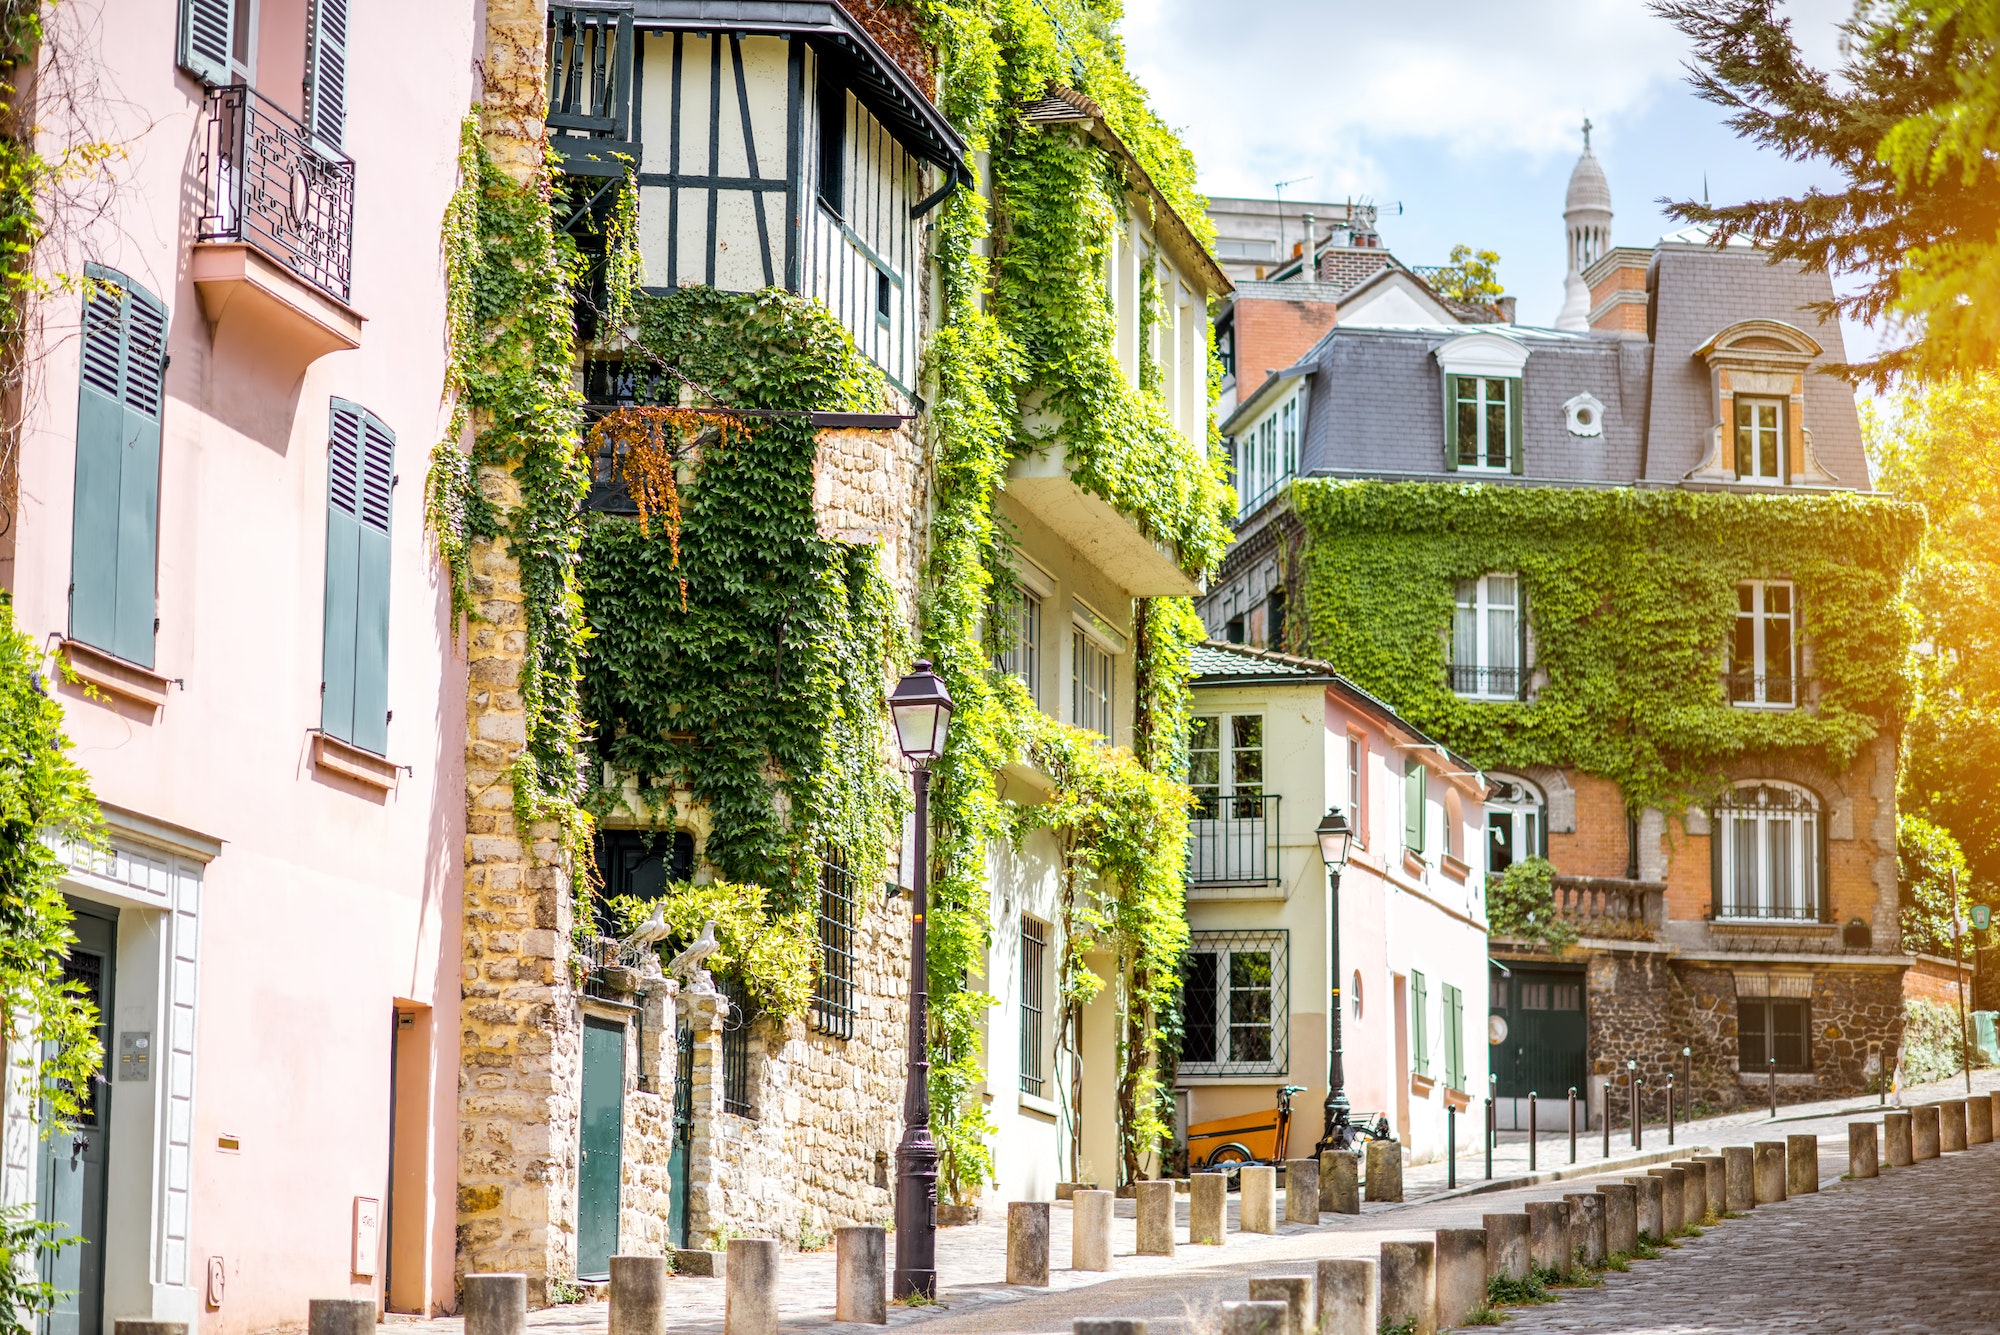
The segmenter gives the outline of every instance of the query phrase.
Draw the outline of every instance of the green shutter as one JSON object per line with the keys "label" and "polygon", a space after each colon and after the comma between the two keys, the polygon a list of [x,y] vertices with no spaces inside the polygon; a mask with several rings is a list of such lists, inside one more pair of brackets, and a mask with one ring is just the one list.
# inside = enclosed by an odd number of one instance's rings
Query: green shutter
{"label": "green shutter", "polygon": [[394,435],[379,420],[368,414],[362,421],[361,519],[357,559],[354,688],[354,744],[377,754],[386,754],[388,747],[388,644],[390,605],[390,502],[393,478]]}
{"label": "green shutter", "polygon": [[1466,1080],[1463,1045],[1463,999],[1461,990],[1451,984],[1443,987],[1443,1011],[1445,1048],[1446,1082],[1449,1087],[1462,1092],[1465,1088]]}
{"label": "green shutter", "polygon": [[1523,430],[1524,416],[1523,395],[1524,381],[1518,377],[1507,381],[1509,447],[1508,451],[1510,472],[1518,476],[1524,472],[1524,442]]}
{"label": "green shutter", "polygon": [[1430,1065],[1428,1052],[1427,985],[1424,975],[1413,969],[1410,975],[1412,1002],[1411,1024],[1412,1038],[1412,1069],[1418,1075],[1429,1077]]}
{"label": "green shutter", "polygon": [[1409,850],[1421,854],[1424,850],[1424,829],[1426,769],[1421,761],[1411,758],[1406,760],[1404,781],[1405,819],[1404,844]]}
{"label": "green shutter", "polygon": [[1445,464],[1447,471],[1456,471],[1458,467],[1459,443],[1457,435],[1457,403],[1460,377],[1446,373],[1444,379],[1444,397],[1443,416]]}
{"label": "green shutter", "polygon": [[177,59],[180,66],[210,85],[226,85],[231,83],[230,57],[237,5],[249,0],[181,0]]}
{"label": "green shutter", "polygon": [[307,104],[305,122],[314,139],[322,146],[338,152],[343,142],[347,81],[349,0],[313,0],[309,25],[306,79]]}
{"label": "green shutter", "polygon": [[331,402],[328,456],[328,501],[323,643],[322,730],[331,736],[381,755],[387,751],[390,500],[393,481],[394,434],[378,419],[353,402],[337,399]]}

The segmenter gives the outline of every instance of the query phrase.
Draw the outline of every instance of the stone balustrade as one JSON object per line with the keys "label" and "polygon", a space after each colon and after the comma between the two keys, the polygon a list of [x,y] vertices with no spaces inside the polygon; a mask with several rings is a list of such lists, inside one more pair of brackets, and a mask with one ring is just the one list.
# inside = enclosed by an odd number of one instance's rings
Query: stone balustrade
{"label": "stone balustrade", "polygon": [[1665,883],[1619,878],[1557,876],[1552,880],[1556,913],[1582,936],[1622,939],[1654,939],[1665,922]]}

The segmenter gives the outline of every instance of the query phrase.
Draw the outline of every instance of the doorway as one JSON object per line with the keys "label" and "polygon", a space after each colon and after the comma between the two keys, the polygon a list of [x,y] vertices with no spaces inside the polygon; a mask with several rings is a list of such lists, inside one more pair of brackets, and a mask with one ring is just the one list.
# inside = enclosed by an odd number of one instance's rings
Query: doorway
{"label": "doorway", "polygon": [[1490,1015],[1502,1022],[1491,1026],[1499,1038],[1491,1053],[1499,1097],[1525,1099],[1532,1091],[1547,1099],[1562,1098],[1572,1086],[1582,1094],[1587,1090],[1585,975],[1583,968],[1530,968],[1510,963],[1511,975],[1494,969],[1490,981]]}
{"label": "doorway", "polygon": [[617,1251],[622,1171],[622,1106],[626,1029],[625,1023],[586,1015],[583,1036],[577,1259],[577,1279],[596,1281],[609,1279],[609,1259]]}
{"label": "doorway", "polygon": [[689,1170],[693,1132],[693,1104],[692,1087],[694,1036],[692,1029],[683,1024],[676,1030],[676,1066],[673,1090],[673,1140],[669,1163],[670,1186],[669,1241],[672,1246],[683,1249],[690,1247],[689,1232],[689,1205],[691,1197]]}
{"label": "doorway", "polygon": [[[112,1086],[102,1073],[91,1084],[72,1125],[40,1140],[38,1147],[38,1218],[55,1224],[69,1244],[39,1257],[39,1276],[61,1295],[40,1325],[45,1335],[101,1335],[103,1328],[104,1254],[107,1162]],[[116,968],[116,910],[72,898],[74,943],[64,964],[65,977],[98,1012],[97,1034],[107,1067],[114,1056],[111,1038],[112,986]],[[44,1125],[53,1112],[44,1104]]]}

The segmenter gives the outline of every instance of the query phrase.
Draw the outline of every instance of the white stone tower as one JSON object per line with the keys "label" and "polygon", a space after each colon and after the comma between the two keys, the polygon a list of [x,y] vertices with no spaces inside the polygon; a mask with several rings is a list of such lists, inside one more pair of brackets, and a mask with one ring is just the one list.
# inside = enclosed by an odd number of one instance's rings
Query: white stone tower
{"label": "white stone tower", "polygon": [[1613,214],[1607,178],[1590,148],[1591,121],[1583,121],[1584,148],[1569,178],[1564,213],[1567,242],[1567,266],[1564,303],[1554,325],[1557,329],[1583,331],[1589,328],[1590,294],[1582,276],[1584,270],[1609,249]]}

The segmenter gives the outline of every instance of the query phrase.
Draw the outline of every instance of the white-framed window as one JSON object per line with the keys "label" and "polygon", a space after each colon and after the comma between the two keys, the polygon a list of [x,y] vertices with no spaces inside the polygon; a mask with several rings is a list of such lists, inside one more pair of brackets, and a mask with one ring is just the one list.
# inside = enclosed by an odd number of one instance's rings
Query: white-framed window
{"label": "white-framed window", "polygon": [[1235,481],[1242,517],[1252,514],[1297,473],[1304,404],[1304,391],[1296,391],[1237,437],[1237,473]]}
{"label": "white-framed window", "polygon": [[1738,707],[1793,708],[1799,701],[1798,660],[1798,613],[1795,590],[1789,581],[1749,580],[1737,585],[1738,607],[1729,651],[1728,690],[1730,702]]}
{"label": "white-framed window", "polygon": [[1779,399],[1738,397],[1734,399],[1735,471],[1739,480],[1783,484],[1788,480],[1784,401]]}
{"label": "white-framed window", "polygon": [[1284,1074],[1288,1069],[1289,1001],[1288,933],[1284,931],[1197,931],[1192,932],[1182,968],[1183,1040],[1179,1071],[1184,1075]]}
{"label": "white-framed window", "polygon": [[997,601],[992,609],[999,648],[995,662],[997,671],[1014,674],[1024,683],[1032,700],[1040,707],[1041,701],[1041,657],[1043,642],[1042,622],[1044,601],[1041,595],[1024,586],[1017,589],[1013,597]]}
{"label": "white-framed window", "polygon": [[1449,667],[1452,690],[1460,696],[1484,699],[1520,699],[1526,691],[1526,637],[1525,591],[1517,574],[1495,573],[1457,581]]}
{"label": "white-framed window", "polygon": [[1497,376],[1454,375],[1449,378],[1452,415],[1452,434],[1456,466],[1459,470],[1514,472],[1517,401],[1520,391],[1519,379]]}
{"label": "white-framed window", "polygon": [[1715,807],[1712,832],[1713,860],[1713,915],[1723,919],[1768,919],[1814,921],[1820,917],[1822,874],[1821,805],[1816,795],[1799,785],[1773,780],[1754,780],[1736,783]]}
{"label": "white-framed window", "polygon": [[1346,740],[1346,814],[1354,843],[1366,847],[1365,824],[1363,820],[1365,791],[1364,783],[1366,750],[1364,739],[1350,734]]}
{"label": "white-framed window", "polygon": [[1527,780],[1508,775],[1490,775],[1490,792],[1485,804],[1487,836],[1487,873],[1498,875],[1517,862],[1530,857],[1547,857],[1545,802],[1539,790]]}
{"label": "white-framed window", "polygon": [[1194,885],[1243,885],[1275,883],[1277,870],[1274,843],[1278,799],[1265,793],[1264,748],[1264,717],[1259,714],[1198,715],[1190,721],[1189,784],[1197,801],[1189,825],[1188,879]]}
{"label": "white-framed window", "polygon": [[1077,627],[1072,634],[1072,722],[1076,726],[1097,732],[1108,739],[1113,736],[1114,656],[1083,629]]}

